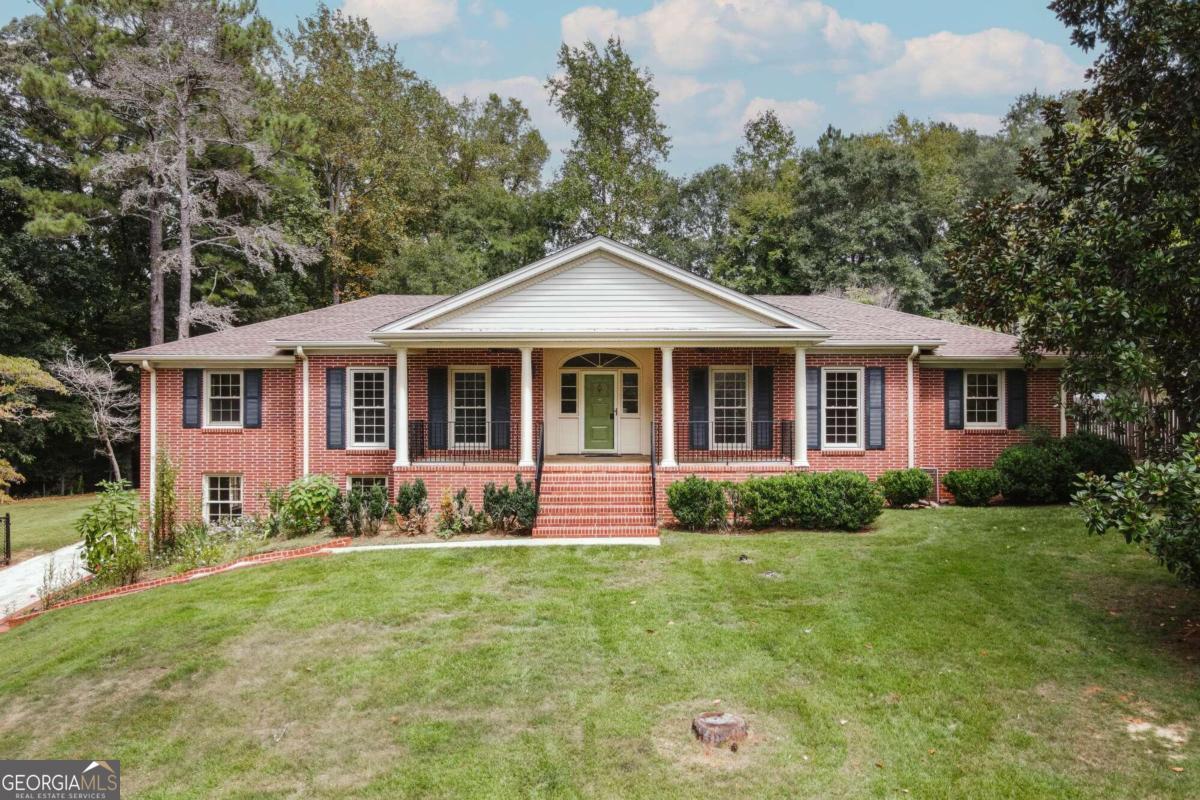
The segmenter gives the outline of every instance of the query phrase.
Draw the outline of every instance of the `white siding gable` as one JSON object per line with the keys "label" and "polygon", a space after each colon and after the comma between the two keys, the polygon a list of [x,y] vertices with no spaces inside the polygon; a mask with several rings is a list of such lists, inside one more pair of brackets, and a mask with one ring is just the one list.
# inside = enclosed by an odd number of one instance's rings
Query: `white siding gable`
{"label": "white siding gable", "polygon": [[524,284],[443,318],[433,320],[425,329],[453,331],[521,331],[728,330],[769,329],[777,326],[771,322],[674,284],[639,268],[600,255],[558,269],[539,280]]}

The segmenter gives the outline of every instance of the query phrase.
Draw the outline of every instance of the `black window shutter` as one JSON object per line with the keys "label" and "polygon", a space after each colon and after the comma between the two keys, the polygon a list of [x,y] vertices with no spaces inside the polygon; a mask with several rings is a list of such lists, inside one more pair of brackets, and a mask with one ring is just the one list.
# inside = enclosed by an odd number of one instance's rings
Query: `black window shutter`
{"label": "black window shutter", "polygon": [[447,450],[448,433],[447,428],[448,419],[447,367],[430,367],[427,374],[427,410],[429,430],[428,434],[429,446],[431,450]]}
{"label": "black window shutter", "polygon": [[395,366],[391,366],[388,371],[389,389],[389,400],[388,417],[389,421],[388,432],[388,446],[391,450],[396,448],[396,435],[398,423],[397,416],[397,371]]}
{"label": "black window shutter", "polygon": [[756,366],[753,370],[753,432],[752,445],[754,449],[771,449],[773,445],[773,396],[774,392],[773,367],[767,366]]}
{"label": "black window shutter", "polygon": [[866,386],[866,450],[879,450],[884,449],[886,440],[885,431],[885,378],[884,367],[870,367],[865,370]]}
{"label": "black window shutter", "polygon": [[709,408],[708,373],[708,367],[691,367],[689,371],[689,413],[688,417],[689,425],[689,447],[694,450],[707,450],[709,446],[708,425]]}
{"label": "black window shutter", "polygon": [[346,368],[330,368],[326,369],[326,448],[332,450],[340,450],[346,448],[346,413],[345,409],[346,389]]}
{"label": "black window shutter", "polygon": [[1025,369],[1008,369],[1005,374],[1006,408],[1006,427],[1010,429],[1020,428],[1027,423],[1027,381]]}
{"label": "black window shutter", "polygon": [[946,369],[944,373],[944,428],[949,429],[964,429],[963,399],[963,369]]}
{"label": "black window shutter", "polygon": [[199,369],[183,369],[183,387],[182,428],[201,428],[201,413],[203,370]]}
{"label": "black window shutter", "polygon": [[263,369],[247,369],[243,371],[244,381],[244,428],[262,428],[262,389]]}
{"label": "black window shutter", "polygon": [[821,369],[817,367],[807,367],[806,372],[806,400],[807,450],[821,450]]}
{"label": "black window shutter", "polygon": [[492,420],[491,431],[491,448],[498,450],[508,450],[511,444],[511,371],[509,367],[497,366],[491,368],[491,408],[490,412]]}

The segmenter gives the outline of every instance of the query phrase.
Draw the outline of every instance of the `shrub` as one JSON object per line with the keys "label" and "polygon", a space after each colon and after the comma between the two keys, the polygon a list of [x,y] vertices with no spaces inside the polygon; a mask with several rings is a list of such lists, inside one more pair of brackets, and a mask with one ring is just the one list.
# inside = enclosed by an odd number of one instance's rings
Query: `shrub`
{"label": "shrub", "polygon": [[667,489],[668,505],[674,516],[686,530],[702,530],[722,527],[726,525],[729,512],[729,505],[724,488],[720,482],[712,481],[695,475],[691,475],[670,485]]}
{"label": "shrub", "polygon": [[224,560],[225,549],[222,543],[212,535],[208,526],[201,520],[189,520],[182,524],[176,541],[176,545],[170,555],[181,572],[201,567],[219,564]]}
{"label": "shrub", "polygon": [[963,506],[986,506],[1000,491],[1000,475],[995,469],[975,468],[949,471],[942,478],[942,485],[954,495],[956,504]]}
{"label": "shrub", "polygon": [[331,530],[337,536],[344,536],[348,534],[350,529],[348,501],[347,495],[339,489],[331,503],[328,518]]}
{"label": "shrub", "polygon": [[1133,467],[1132,459],[1126,449],[1117,442],[1087,431],[1080,431],[1063,438],[1062,445],[1066,449],[1072,461],[1072,468],[1075,473],[1090,473],[1104,477],[1112,477]]}
{"label": "shrub", "polygon": [[328,516],[339,491],[332,477],[321,474],[316,474],[297,479],[288,486],[286,499],[282,508],[281,519],[282,530],[289,537],[314,533],[320,529]]}
{"label": "shrub", "polygon": [[483,489],[483,512],[494,527],[506,532],[525,530],[532,527],[537,514],[537,499],[532,484],[523,482],[519,472],[515,477],[515,488],[511,489],[506,485],[499,488],[489,482]]}
{"label": "shrub", "polygon": [[1164,463],[1148,462],[1110,478],[1090,473],[1082,479],[1082,486],[1072,499],[1082,512],[1087,530],[1099,536],[1113,530],[1121,533],[1127,542],[1140,544],[1171,572],[1188,585],[1200,589],[1200,435],[1190,433],[1184,440],[1180,457]]}
{"label": "shrub", "polygon": [[1075,473],[1070,455],[1060,440],[1046,440],[1041,442],[1015,445],[1004,450],[994,462],[994,469],[999,473],[1001,493],[1007,501],[1020,504],[1036,504],[1064,502],[1069,499]]}
{"label": "shrub", "polygon": [[735,492],[737,518],[754,528],[783,527],[809,529],[862,530],[878,517],[883,507],[883,498],[876,486],[862,473],[849,471],[835,471],[826,473],[795,473],[748,479],[737,486]]}
{"label": "shrub", "polygon": [[430,511],[426,486],[420,478],[411,483],[403,483],[398,486],[396,500],[394,506],[398,524],[401,530],[409,535],[417,535],[425,532]]}
{"label": "shrub", "polygon": [[96,574],[99,581],[106,584],[126,585],[137,581],[146,564],[146,556],[134,530],[134,534],[117,537],[110,558],[101,565]]}
{"label": "shrub", "polygon": [[887,470],[880,475],[877,482],[883,496],[892,508],[901,508],[914,505],[932,493],[934,486],[932,478],[921,469],[913,468],[900,470]]}
{"label": "shrub", "polygon": [[476,511],[467,496],[467,489],[463,488],[453,495],[447,490],[443,495],[440,507],[435,533],[441,538],[449,538],[456,535],[477,532],[482,522],[482,518]]}
{"label": "shrub", "polygon": [[178,530],[178,510],[177,487],[179,468],[166,452],[159,452],[156,463],[155,500],[151,529],[151,540],[155,550],[164,548],[169,550],[173,547]]}
{"label": "shrub", "polygon": [[83,540],[83,560],[90,572],[100,576],[117,558],[130,562],[127,544],[132,542],[136,548],[139,517],[136,497],[129,489],[129,485],[126,481],[111,482],[103,481],[99,484],[101,491],[96,501],[82,515],[76,524],[76,529]]}

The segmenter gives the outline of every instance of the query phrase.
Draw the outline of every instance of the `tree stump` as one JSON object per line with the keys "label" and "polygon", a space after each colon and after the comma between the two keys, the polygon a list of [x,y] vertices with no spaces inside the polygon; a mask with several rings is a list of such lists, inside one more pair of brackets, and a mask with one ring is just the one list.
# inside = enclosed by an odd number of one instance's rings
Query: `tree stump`
{"label": "tree stump", "polygon": [[718,747],[728,745],[731,751],[736,752],[739,744],[747,738],[748,728],[745,719],[738,715],[727,712],[709,711],[701,714],[693,719],[692,726],[693,732],[698,739],[706,745]]}

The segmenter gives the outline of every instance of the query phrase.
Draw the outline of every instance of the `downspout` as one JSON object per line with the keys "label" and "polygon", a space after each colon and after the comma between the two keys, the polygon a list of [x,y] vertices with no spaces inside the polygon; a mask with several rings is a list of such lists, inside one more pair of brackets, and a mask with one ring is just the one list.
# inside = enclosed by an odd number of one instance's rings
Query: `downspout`
{"label": "downspout", "polygon": [[148,494],[149,534],[147,538],[150,551],[153,552],[153,532],[155,516],[157,469],[157,378],[156,371],[147,360],[143,360],[141,366],[144,371],[148,372],[149,382],[149,427],[149,479]]}
{"label": "downspout", "polygon": [[914,361],[920,352],[919,346],[914,345],[907,359],[907,464],[910,469],[915,466],[915,430],[914,407]]}
{"label": "downspout", "polygon": [[302,370],[302,477],[308,475],[310,471],[310,394],[309,361],[302,346],[296,346],[295,355],[301,360]]}

